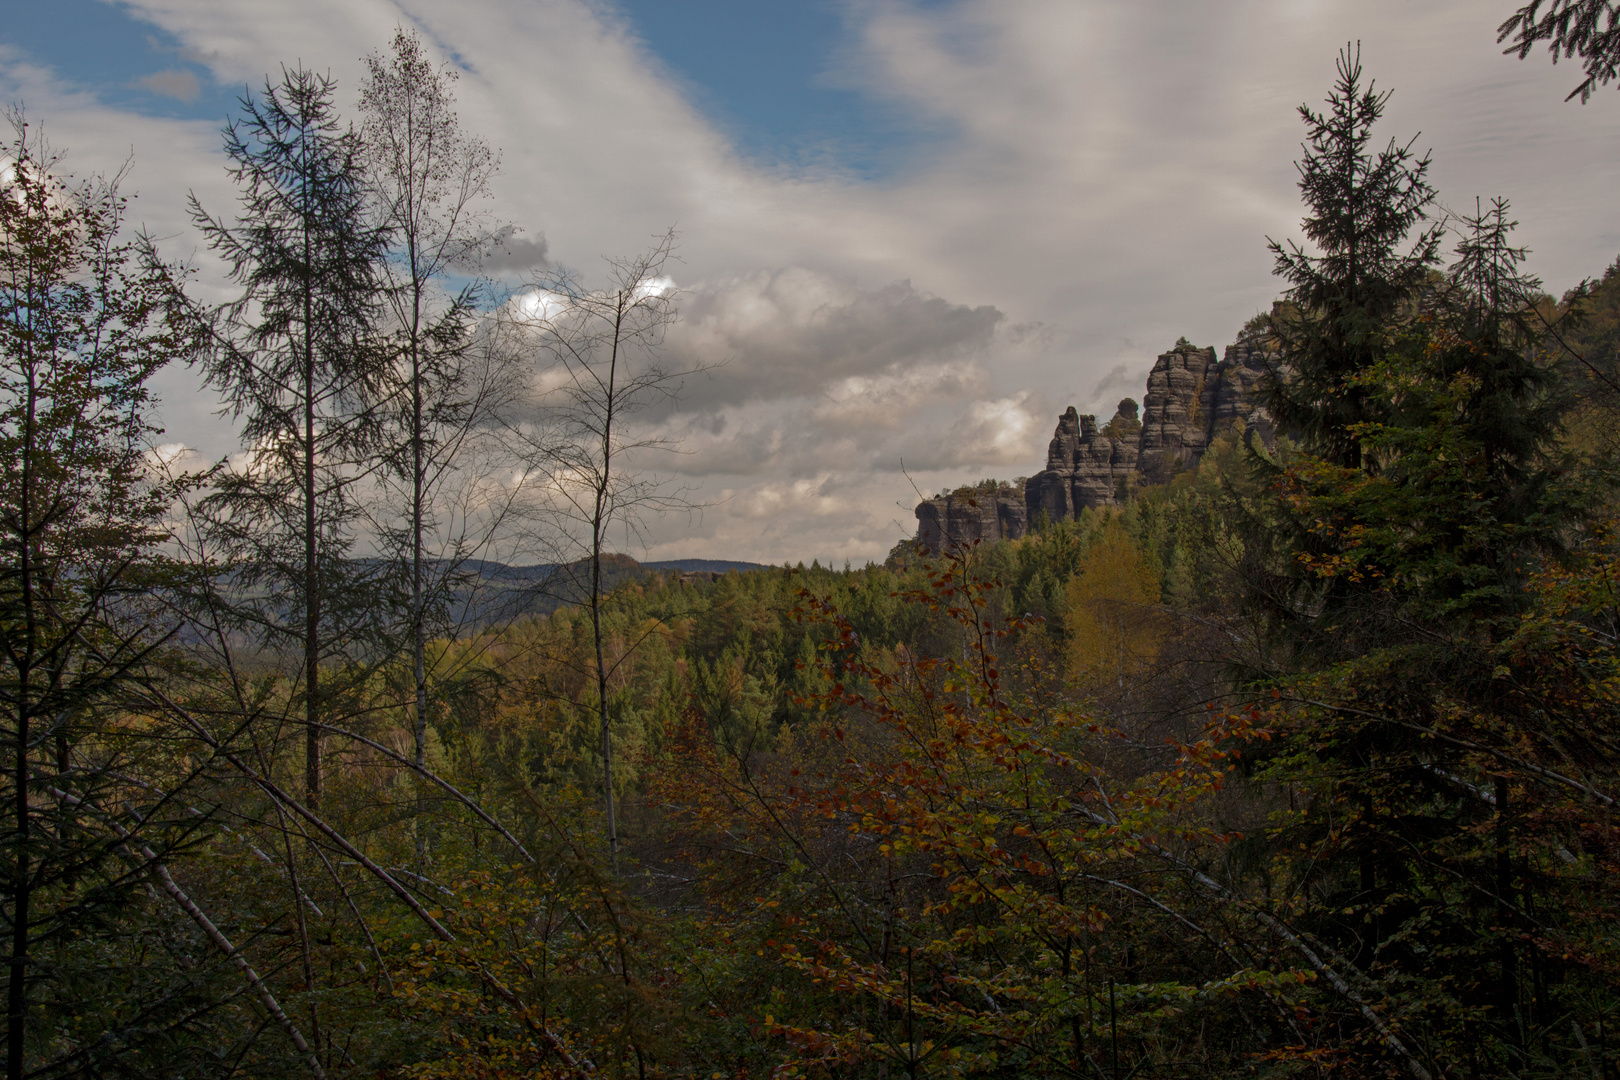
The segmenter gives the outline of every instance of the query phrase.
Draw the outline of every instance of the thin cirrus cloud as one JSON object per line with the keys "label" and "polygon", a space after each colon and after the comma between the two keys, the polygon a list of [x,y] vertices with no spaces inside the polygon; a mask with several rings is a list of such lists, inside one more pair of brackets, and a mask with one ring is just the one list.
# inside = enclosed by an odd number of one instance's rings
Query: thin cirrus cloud
{"label": "thin cirrus cloud", "polygon": [[[1395,91],[1380,135],[1434,150],[1433,176],[1448,204],[1509,195],[1535,270],[1557,291],[1604,269],[1620,249],[1610,181],[1620,158],[1620,102],[1610,90],[1585,107],[1563,104],[1573,69],[1502,57],[1493,30],[1511,8],[1462,0],[1141,0],[853,0],[838,7],[844,35],[816,76],[920,136],[902,153],[844,168],[767,158],[768,137],[734,142],[721,97],[748,87],[703,86],[702,56],[661,57],[658,24],[592,0],[468,0],[449,6],[370,0],[131,0],[115,10],[156,28],[212,87],[256,85],[286,62],[332,72],[349,102],[365,53],[384,47],[396,25],[413,26],[462,72],[457,90],[465,123],[504,153],[495,211],[527,228],[496,269],[518,279],[537,269],[570,268],[591,283],[604,256],[636,253],[673,225],[679,232],[683,322],[670,330],[671,358],[702,364],[678,409],[650,417],[685,448],[656,464],[710,505],[701,516],[652,523],[652,554],[783,560],[878,558],[911,527],[916,492],[1037,470],[1056,414],[1068,403],[1106,415],[1123,396],[1137,397],[1153,357],[1181,336],[1218,348],[1278,293],[1266,240],[1298,238],[1299,103],[1322,101],[1338,49],[1359,40],[1367,73]],[[205,295],[225,296],[215,265],[190,229],[179,194],[191,190],[216,214],[235,199],[222,174],[216,120],[138,114],[40,56],[0,45],[0,95],[25,101],[78,163],[112,170],[133,150],[137,210],[173,253],[194,260]],[[216,456],[231,449],[228,430],[182,371],[163,382],[168,433]],[[837,131],[814,144],[837,158]]]}

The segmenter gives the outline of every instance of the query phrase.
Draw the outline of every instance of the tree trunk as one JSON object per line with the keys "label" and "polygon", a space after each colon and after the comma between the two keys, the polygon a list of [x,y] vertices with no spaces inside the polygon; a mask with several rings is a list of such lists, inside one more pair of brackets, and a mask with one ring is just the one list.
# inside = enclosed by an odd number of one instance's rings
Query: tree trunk
{"label": "tree trunk", "polygon": [[13,906],[7,994],[7,1080],[22,1080],[25,1074],[24,1052],[27,1023],[27,970],[30,958],[30,902],[31,898],[29,764],[30,720],[30,685],[38,632],[35,604],[35,569],[32,549],[33,453],[36,428],[37,389],[31,364],[28,371],[27,400],[18,514],[20,588],[26,636],[16,665],[17,673],[14,820],[16,855],[13,870]]}
{"label": "tree trunk", "polygon": [[1514,924],[1511,870],[1511,839],[1509,819],[1509,789],[1506,777],[1498,776],[1495,780],[1495,837],[1497,913],[1501,937],[1499,948],[1501,969],[1500,1004],[1501,1023],[1507,1028],[1509,1040],[1518,1045],[1518,993],[1515,949],[1509,931]]}
{"label": "tree trunk", "polygon": [[[420,300],[418,292],[411,333],[412,445],[412,652],[415,698],[414,736],[416,764],[419,770],[425,769],[425,742],[427,722],[427,687],[425,669],[425,617],[423,587],[424,474],[423,469],[424,450],[422,378],[418,343]],[[416,847],[419,866],[425,867],[427,854],[425,833],[426,791],[418,780],[417,787]]]}
{"label": "tree trunk", "polygon": [[[319,696],[319,675],[320,643],[319,639],[320,593],[317,553],[315,390],[315,373],[312,282],[306,279],[304,292],[303,363],[304,422],[303,461],[305,615],[304,658],[306,685],[306,793],[310,808],[318,810],[322,786]],[[312,254],[309,236],[306,229],[304,244],[306,275],[309,271]]]}
{"label": "tree trunk", "polygon": [[606,828],[610,857],[616,873],[618,849],[613,784],[611,730],[606,702],[608,678],[605,662],[601,614],[601,560],[610,492],[617,360],[623,329],[624,311],[629,298],[621,289],[617,302],[618,309],[613,330],[608,376],[605,389],[601,468],[597,481],[592,527],[592,569],[591,610],[597,673],[598,705],[602,743]]}

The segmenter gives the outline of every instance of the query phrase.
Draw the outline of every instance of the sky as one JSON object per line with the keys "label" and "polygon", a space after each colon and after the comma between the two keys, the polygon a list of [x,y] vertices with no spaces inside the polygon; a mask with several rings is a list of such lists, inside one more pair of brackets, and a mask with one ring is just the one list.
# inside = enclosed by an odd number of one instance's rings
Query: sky
{"label": "sky", "polygon": [[[127,170],[133,217],[194,268],[201,296],[228,297],[218,266],[186,217],[187,193],[218,214],[235,200],[222,163],[220,129],[245,91],[297,63],[332,74],[351,113],[365,55],[384,49],[397,26],[416,30],[438,58],[455,66],[461,123],[502,153],[491,212],[521,229],[526,251],[597,282],[611,257],[637,254],[673,227],[680,314],[665,343],[672,364],[703,369],[653,422],[680,451],[646,464],[702,505],[701,512],[651,520],[636,557],[863,564],[914,532],[918,493],[1039,471],[1057,417],[1068,404],[1105,417],[1125,395],[1140,399],[1151,363],[1181,337],[1220,349],[1280,292],[1266,243],[1299,238],[1300,103],[1319,105],[1331,85],[1337,51],[1358,41],[1366,74],[1394,92],[1378,135],[1430,151],[1442,204],[1459,211],[1498,194],[1510,198],[1531,267],[1556,294],[1600,273],[1620,255],[1620,214],[1612,194],[1620,152],[1620,92],[1609,88],[1585,105],[1563,100],[1581,77],[1575,65],[1503,56],[1494,34],[1513,0],[456,0],[55,0],[10,4],[0,31],[0,102],[21,103],[77,174]],[[233,429],[191,371],[160,374],[164,437],[214,459],[236,449]]]}

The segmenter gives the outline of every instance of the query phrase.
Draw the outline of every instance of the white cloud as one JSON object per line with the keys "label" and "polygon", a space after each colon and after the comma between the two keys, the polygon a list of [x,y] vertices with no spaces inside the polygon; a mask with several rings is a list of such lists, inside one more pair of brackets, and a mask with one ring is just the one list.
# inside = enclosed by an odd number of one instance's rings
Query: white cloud
{"label": "white cloud", "polygon": [[546,288],[531,288],[520,293],[509,302],[513,317],[523,324],[535,325],[548,323],[556,319],[572,307],[572,301],[565,295]]}
{"label": "white cloud", "polygon": [[669,350],[682,366],[709,366],[709,378],[693,379],[687,394],[688,406],[698,408],[799,396],[875,399],[929,375],[943,393],[953,393],[975,367],[966,362],[983,356],[1003,315],[990,306],[971,307],[921,293],[907,281],[864,290],[850,279],[795,267],[751,273],[692,288],[681,299],[681,319],[668,333]]}
{"label": "white cloud", "polygon": [[[166,28],[224,84],[258,84],[284,61],[332,71],[352,99],[361,55],[384,46],[396,23],[413,24],[468,67],[457,88],[467,124],[504,152],[498,212],[544,238],[520,257],[593,274],[601,254],[632,254],[677,225],[685,322],[671,330],[672,353],[721,365],[689,383],[681,410],[659,419],[691,452],[663,466],[700,482],[716,505],[699,520],[658,526],[655,554],[780,559],[880,556],[911,523],[902,456],[922,489],[1038,469],[1045,435],[1063,405],[1106,413],[1121,396],[1141,397],[1140,374],[1179,336],[1219,346],[1277,293],[1264,238],[1297,236],[1298,103],[1322,101],[1339,47],[1359,39],[1368,73],[1396,91],[1382,133],[1432,147],[1442,196],[1460,206],[1477,194],[1510,196],[1536,271],[1559,290],[1611,263],[1620,245],[1610,180],[1620,159],[1620,112],[1610,89],[1586,107],[1563,104],[1574,68],[1502,58],[1493,37],[1497,15],[1469,0],[1143,0],[962,0],[941,4],[870,0],[847,8],[857,36],[836,77],[949,132],[902,174],[875,182],[752,167],[601,5],[580,0],[468,0],[449,6],[370,0],[133,0],[130,9]],[[194,189],[214,213],[228,212],[234,197],[222,174],[216,125],[120,114],[0,45],[0,97],[23,99],[76,161],[111,170],[133,149],[137,212],[183,256],[196,248],[178,193]],[[216,454],[227,450],[206,398],[180,373],[163,381],[170,435]],[[218,295],[212,260],[201,252],[204,287]]]}
{"label": "white cloud", "polygon": [[206,468],[210,463],[187,444],[179,442],[169,442],[153,446],[144,455],[147,468],[155,475],[174,476],[187,472],[196,472]]}

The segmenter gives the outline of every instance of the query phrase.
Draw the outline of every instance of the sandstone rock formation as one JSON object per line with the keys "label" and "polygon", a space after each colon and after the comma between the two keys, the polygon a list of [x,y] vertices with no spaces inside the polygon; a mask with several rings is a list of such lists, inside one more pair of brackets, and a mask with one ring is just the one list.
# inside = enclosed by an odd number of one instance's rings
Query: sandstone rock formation
{"label": "sandstone rock formation", "polygon": [[1210,404],[1211,430],[1217,434],[1241,425],[1243,432],[1252,432],[1269,448],[1275,441],[1275,426],[1270,416],[1258,402],[1261,381],[1275,368],[1276,358],[1259,341],[1238,341],[1226,347],[1215,392]]}
{"label": "sandstone rock formation", "polygon": [[1086,506],[1110,505],[1124,498],[1136,468],[1143,425],[1137,419],[1138,408],[1135,400],[1125,399],[1108,425],[1099,431],[1094,415],[1079,415],[1071,405],[1062,416],[1049,446],[1046,469],[1026,481],[1025,500],[1030,520],[1037,520],[1043,512],[1049,521],[1071,518]]}
{"label": "sandstone rock formation", "polygon": [[1158,484],[1197,464],[1212,442],[1227,431],[1254,432],[1268,447],[1274,439],[1274,427],[1258,400],[1258,387],[1274,360],[1259,340],[1243,340],[1228,347],[1218,362],[1213,348],[1199,348],[1182,339],[1158,357],[1149,375],[1142,409],[1130,398],[1121,401],[1114,417],[1100,429],[1093,415],[1080,415],[1071,405],[1061,417],[1049,446],[1045,469],[1026,480],[1010,484],[990,482],[937,496],[917,505],[918,540],[932,549],[1021,537],[1033,523],[1073,518],[1084,508],[1117,505],[1139,484]]}
{"label": "sandstone rock formation", "polygon": [[919,504],[915,511],[919,524],[917,539],[932,550],[953,546],[966,546],[976,541],[988,543],[1003,539],[1016,539],[1028,533],[1029,519],[1025,501],[1025,481],[1021,478],[1011,483],[983,484],[942,494]]}
{"label": "sandstone rock formation", "polygon": [[1196,348],[1182,338],[1172,350],[1159,356],[1148,377],[1138,461],[1148,483],[1162,483],[1179,471],[1197,462],[1207,448],[1210,435],[1206,400],[1210,395],[1212,370],[1217,364],[1214,348]]}

